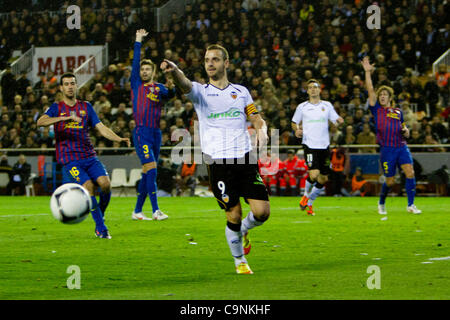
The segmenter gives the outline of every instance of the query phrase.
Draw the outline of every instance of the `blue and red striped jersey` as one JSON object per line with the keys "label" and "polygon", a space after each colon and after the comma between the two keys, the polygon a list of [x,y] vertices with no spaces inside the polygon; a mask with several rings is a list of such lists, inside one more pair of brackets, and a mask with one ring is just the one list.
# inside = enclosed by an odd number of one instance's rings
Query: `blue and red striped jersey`
{"label": "blue and red striped jersey", "polygon": [[159,128],[160,124],[161,110],[164,102],[175,96],[175,88],[170,90],[160,83],[153,82],[147,84],[143,83],[140,77],[140,64],[141,42],[135,42],[131,76],[130,80],[132,92],[131,93],[131,97],[133,104],[133,116],[137,126],[143,126],[153,128]]}
{"label": "blue and red striped jersey", "polygon": [[389,147],[401,147],[406,145],[406,141],[402,133],[402,128],[404,120],[402,111],[398,108],[390,107],[385,108],[380,105],[378,101],[377,101],[374,107],[369,105],[369,109],[370,109],[374,117],[376,130],[377,142],[380,146]]}
{"label": "blue and red striped jersey", "polygon": [[53,103],[45,113],[50,117],[68,116],[75,114],[83,120],[79,123],[72,120],[61,121],[54,124],[54,128],[56,143],[56,158],[58,163],[65,164],[74,161],[95,157],[96,153],[92,144],[89,138],[89,127],[95,127],[100,121],[90,102],[76,100],[76,104],[73,106],[68,106],[62,101],[58,103]]}

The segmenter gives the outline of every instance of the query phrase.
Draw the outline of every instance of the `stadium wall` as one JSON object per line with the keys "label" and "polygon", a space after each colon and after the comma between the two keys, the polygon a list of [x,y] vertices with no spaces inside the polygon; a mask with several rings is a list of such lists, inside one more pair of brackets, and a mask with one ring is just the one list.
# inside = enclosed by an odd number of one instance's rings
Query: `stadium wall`
{"label": "stadium wall", "polygon": [[[413,158],[417,160],[423,167],[423,174],[427,175],[445,165],[450,169],[450,153],[424,153],[418,152],[416,153],[412,153]],[[125,168],[128,174],[132,168],[141,168],[140,162],[137,156],[133,155],[100,155],[99,157],[100,161],[104,164],[107,169],[110,176],[113,168]],[[379,164],[379,154],[372,154],[350,153],[351,173],[358,166],[362,167],[363,171],[368,174],[375,174],[380,173]],[[26,156],[27,161],[31,166],[31,172],[38,174],[38,156]],[[47,170],[47,177],[52,177],[51,164],[53,156],[46,156]],[[12,167],[17,161],[19,156],[8,156],[8,162]],[[286,154],[280,152],[280,158],[282,159],[286,158]],[[206,172],[206,168],[202,168],[199,170]]]}

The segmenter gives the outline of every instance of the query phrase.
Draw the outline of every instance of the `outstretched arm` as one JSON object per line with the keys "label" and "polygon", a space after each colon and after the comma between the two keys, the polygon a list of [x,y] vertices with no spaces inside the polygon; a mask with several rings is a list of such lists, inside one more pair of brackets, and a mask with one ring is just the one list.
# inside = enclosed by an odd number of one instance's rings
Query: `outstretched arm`
{"label": "outstretched arm", "polygon": [[374,64],[370,64],[369,57],[365,56],[361,62],[365,72],[365,85],[368,92],[369,98],[369,105],[373,107],[376,103],[377,98],[376,95],[373,85],[371,77],[371,72],[375,71],[374,70]]}
{"label": "outstretched arm", "polygon": [[122,138],[115,133],[110,128],[106,127],[103,123],[100,122],[95,126],[97,129],[101,134],[101,135],[109,140],[119,142],[125,141],[126,142],[128,147],[130,147],[131,143],[129,138]]}
{"label": "outstretched arm", "polygon": [[166,59],[163,59],[165,60],[161,63],[160,67],[163,73],[167,74],[167,73],[171,74],[174,82],[176,86],[178,86],[182,92],[183,93],[189,93],[192,89],[192,83],[185,75],[182,70],[179,69],[175,63]]}

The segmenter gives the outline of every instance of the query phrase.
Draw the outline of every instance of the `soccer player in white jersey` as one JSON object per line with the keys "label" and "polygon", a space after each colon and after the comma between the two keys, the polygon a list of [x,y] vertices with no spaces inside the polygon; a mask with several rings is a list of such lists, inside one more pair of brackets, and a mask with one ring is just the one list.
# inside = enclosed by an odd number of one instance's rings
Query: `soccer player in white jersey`
{"label": "soccer player in white jersey", "polygon": [[330,171],[329,130],[329,120],[335,125],[341,125],[344,121],[336,112],[331,102],[320,100],[320,83],[314,79],[310,79],[307,83],[307,92],[309,96],[309,100],[298,105],[292,119],[292,127],[296,137],[301,138],[305,157],[308,168],[308,177],[306,182],[304,194],[299,205],[302,210],[307,209],[308,215],[315,215],[312,205],[314,201],[324,189],[324,185],[328,179]]}
{"label": "soccer player in white jersey", "polygon": [[[204,66],[210,82],[205,85],[189,80],[173,61],[164,60],[161,64],[161,70],[166,73],[171,73],[175,83],[187,97],[193,102],[199,121],[201,149],[208,164],[209,179],[214,194],[220,207],[226,211],[227,225],[225,231],[226,238],[235,261],[236,273],[241,274],[253,274],[245,257],[250,251],[251,246],[248,236],[248,230],[261,225],[270,217],[270,207],[267,190],[259,174],[257,161],[250,152],[252,149],[250,137],[246,125],[247,117],[257,132],[257,139],[260,147],[266,145],[268,140],[266,124],[254,106],[252,98],[247,88],[240,85],[229,83],[227,76],[227,69],[229,65],[229,56],[227,50],[219,45],[210,45],[206,51],[204,59]],[[250,212],[242,221],[242,210],[239,197],[243,197],[250,206]]]}

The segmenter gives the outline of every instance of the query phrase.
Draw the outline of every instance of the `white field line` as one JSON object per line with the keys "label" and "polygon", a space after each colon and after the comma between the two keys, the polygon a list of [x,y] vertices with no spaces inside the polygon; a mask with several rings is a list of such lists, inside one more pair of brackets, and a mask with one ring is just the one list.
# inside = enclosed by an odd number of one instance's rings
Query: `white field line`
{"label": "white field line", "polygon": [[442,260],[450,260],[450,256],[448,256],[446,257],[431,258],[427,259],[430,260],[435,261]]}
{"label": "white field line", "polygon": [[37,216],[50,215],[52,214],[50,213],[39,213],[37,214],[21,214],[5,215],[0,215],[0,218],[18,217]]}

